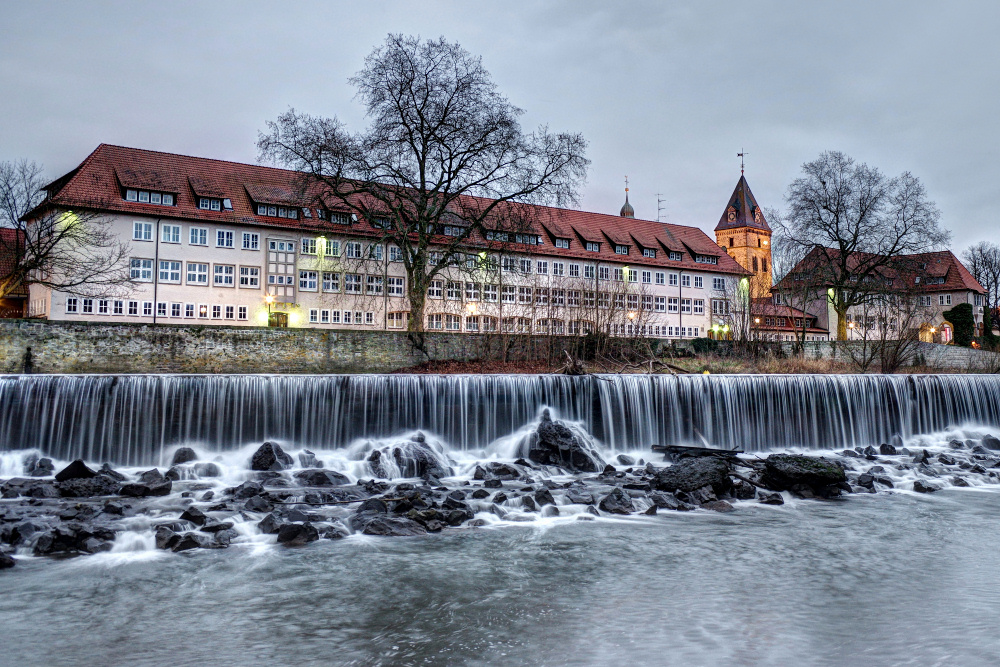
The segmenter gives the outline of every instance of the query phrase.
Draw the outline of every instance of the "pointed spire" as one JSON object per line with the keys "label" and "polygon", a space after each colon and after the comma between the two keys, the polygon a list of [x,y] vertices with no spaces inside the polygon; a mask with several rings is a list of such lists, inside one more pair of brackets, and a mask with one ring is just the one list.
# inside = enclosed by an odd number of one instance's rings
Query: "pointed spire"
{"label": "pointed spire", "polygon": [[717,231],[745,227],[749,227],[767,231],[771,230],[748,185],[745,177],[741,172],[741,176],[715,230]]}
{"label": "pointed spire", "polygon": [[620,211],[620,217],[633,218],[635,217],[633,207],[630,205],[628,197],[629,188],[628,187],[628,178],[626,175],[625,180],[625,202]]}

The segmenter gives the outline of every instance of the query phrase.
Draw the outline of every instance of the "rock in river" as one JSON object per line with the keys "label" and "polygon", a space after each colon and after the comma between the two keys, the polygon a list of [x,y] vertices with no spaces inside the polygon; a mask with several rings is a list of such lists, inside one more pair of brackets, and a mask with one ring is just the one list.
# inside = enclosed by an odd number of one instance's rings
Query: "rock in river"
{"label": "rock in river", "polygon": [[254,454],[251,459],[251,469],[255,471],[279,471],[290,467],[294,464],[292,457],[283,451],[283,449],[277,444],[269,441],[262,444]]}
{"label": "rock in river", "polygon": [[658,473],[654,481],[655,489],[672,492],[679,490],[687,492],[691,492],[708,485],[718,494],[723,494],[728,491],[732,483],[729,475],[730,471],[729,466],[723,459],[715,457],[686,458],[662,470]]}
{"label": "rock in river", "polygon": [[528,436],[527,459],[545,465],[555,465],[572,471],[589,472],[600,472],[606,465],[594,446],[579,434],[576,434],[562,422],[552,419],[547,408],[542,413],[540,422],[536,430]]}
{"label": "rock in river", "polygon": [[766,481],[765,485],[776,490],[786,490],[797,485],[804,485],[815,489],[819,489],[846,482],[846,473],[842,467],[831,461],[821,457],[814,457],[786,454],[772,454],[765,460]]}

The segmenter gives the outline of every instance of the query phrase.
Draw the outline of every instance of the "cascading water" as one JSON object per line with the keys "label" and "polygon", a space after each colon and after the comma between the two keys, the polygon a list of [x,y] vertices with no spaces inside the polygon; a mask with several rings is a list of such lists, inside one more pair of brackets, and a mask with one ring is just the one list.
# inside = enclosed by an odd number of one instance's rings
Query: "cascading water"
{"label": "cascading water", "polygon": [[641,376],[437,376],[417,375],[293,376],[245,375],[222,376],[142,375],[134,376],[0,376],[0,450],[36,449],[62,460],[78,458],[132,465],[159,463],[163,450],[180,443],[193,443],[209,450],[225,451],[269,439],[322,449],[344,448],[361,439],[388,438],[419,429],[440,439],[452,450],[482,449],[536,419],[542,407],[552,407],[561,419],[578,422],[605,446],[617,450],[647,449],[652,444],[702,444],[755,451],[792,447],[828,449],[873,444],[968,423],[1000,427],[1000,377],[987,375],[915,376]]}

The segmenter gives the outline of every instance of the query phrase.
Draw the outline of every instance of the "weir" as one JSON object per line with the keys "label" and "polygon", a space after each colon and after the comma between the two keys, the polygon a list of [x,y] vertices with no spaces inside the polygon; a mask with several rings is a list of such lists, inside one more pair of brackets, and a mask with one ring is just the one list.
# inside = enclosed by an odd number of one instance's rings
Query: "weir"
{"label": "weir", "polygon": [[1000,426],[1000,377],[987,375],[906,375],[668,376],[627,375],[574,377],[558,375],[335,375],[313,376],[238,375],[53,375],[49,376],[0,376],[0,451],[35,448],[52,457],[135,465],[157,464],[165,448],[188,442],[221,452],[268,439],[323,449],[341,448],[360,438],[380,438],[420,429],[438,436],[453,449],[479,449],[535,420],[542,407],[552,407],[559,419],[577,421],[608,448],[618,450],[646,449],[655,444],[691,444],[756,451],[793,447],[828,449],[870,445],[961,425]]}

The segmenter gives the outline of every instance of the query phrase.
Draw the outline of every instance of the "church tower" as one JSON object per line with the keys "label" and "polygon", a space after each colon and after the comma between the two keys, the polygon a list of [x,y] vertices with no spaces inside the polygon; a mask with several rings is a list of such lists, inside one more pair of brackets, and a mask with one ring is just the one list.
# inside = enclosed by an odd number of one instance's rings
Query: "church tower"
{"label": "church tower", "polygon": [[768,296],[772,285],[771,244],[772,231],[754,197],[744,176],[742,174],[715,230],[717,243],[742,266],[754,275],[755,297]]}

